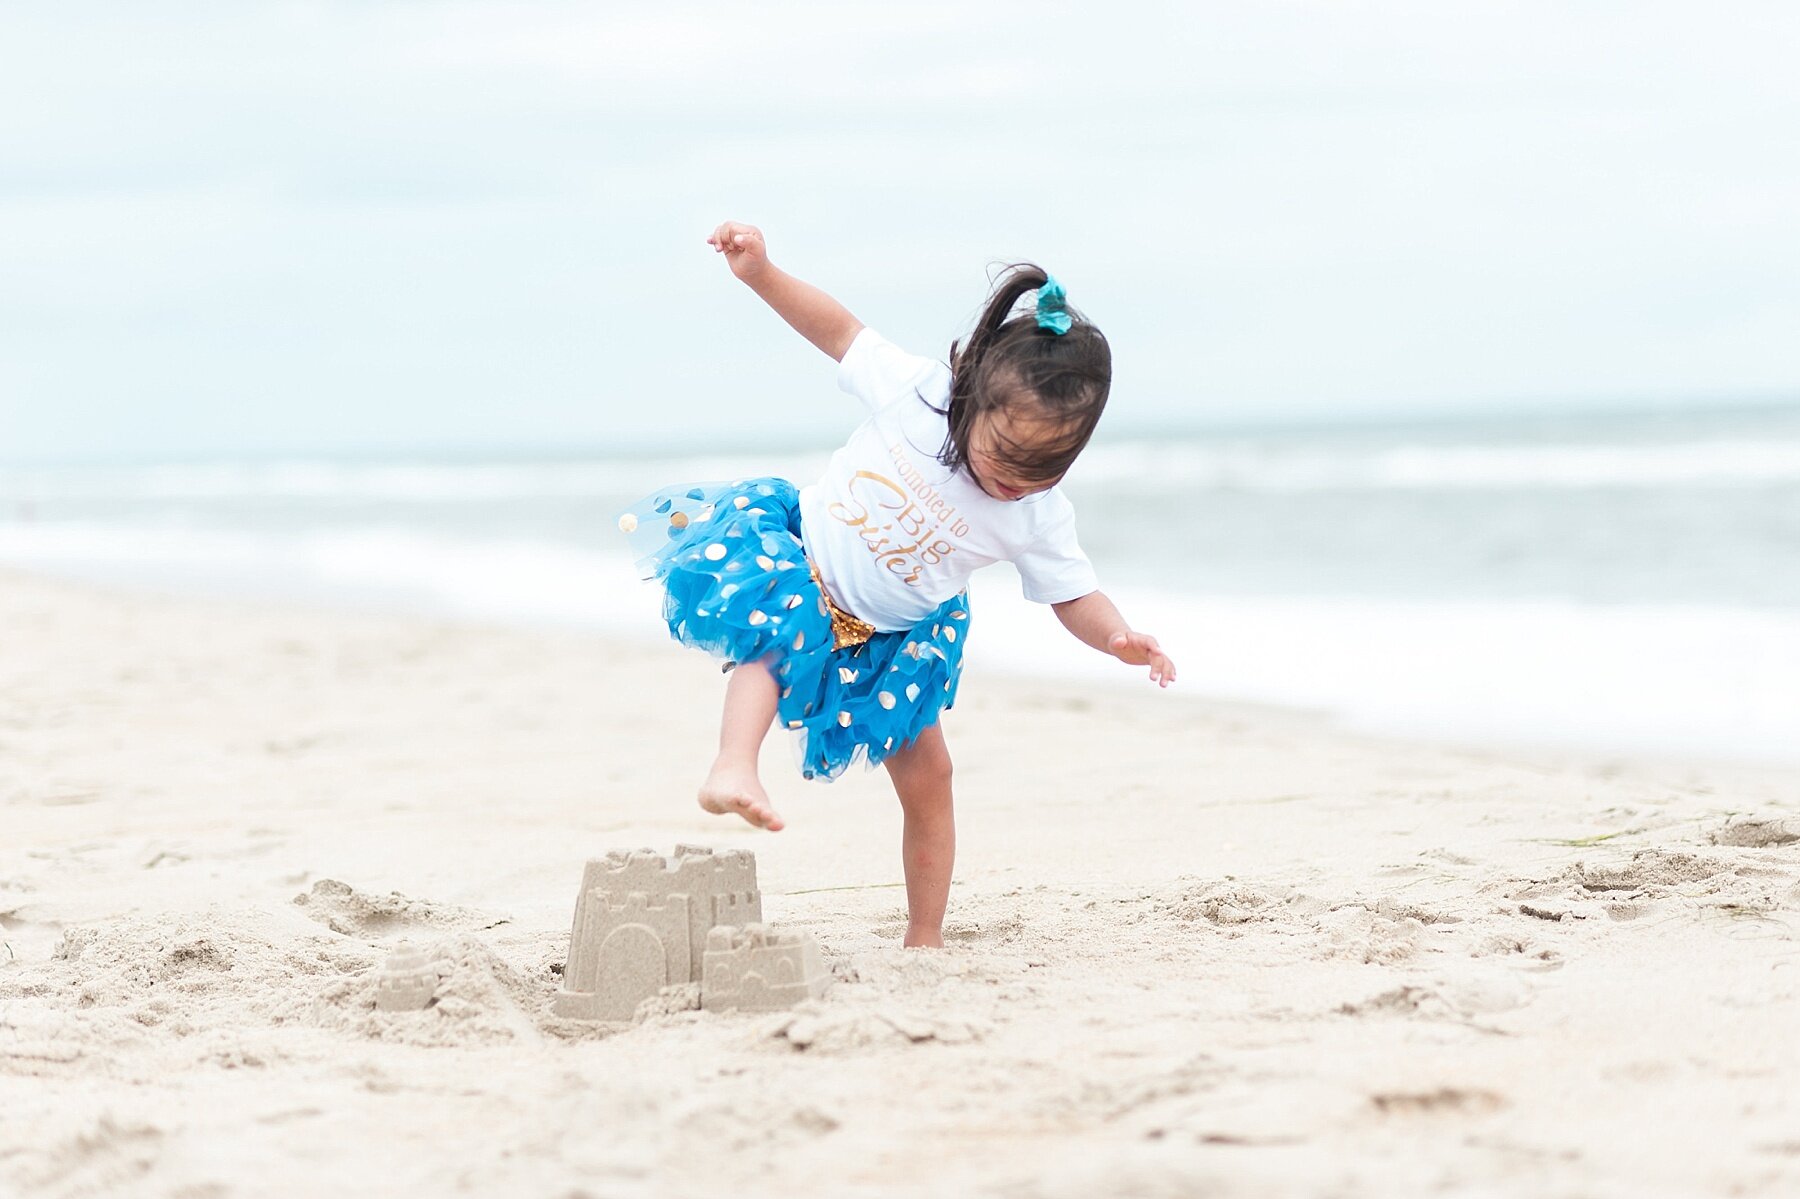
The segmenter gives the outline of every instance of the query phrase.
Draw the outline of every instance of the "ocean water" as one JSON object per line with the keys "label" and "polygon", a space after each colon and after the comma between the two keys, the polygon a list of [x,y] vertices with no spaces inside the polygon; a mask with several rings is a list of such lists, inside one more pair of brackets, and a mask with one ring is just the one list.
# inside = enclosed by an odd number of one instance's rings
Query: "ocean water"
{"label": "ocean water", "polygon": [[[1067,482],[1103,583],[1137,625],[1156,633],[1179,661],[1185,692],[1318,708],[1360,729],[1475,743],[1800,762],[1800,405],[1745,408],[1102,437]],[[0,468],[0,562],[65,576],[197,593],[279,597],[657,637],[655,594],[635,579],[613,523],[618,509],[660,483],[775,472],[803,481],[819,472],[828,449],[447,460],[326,459]],[[1012,670],[1085,679],[1101,688],[1149,684],[1067,637],[1047,611],[1024,602],[1004,567],[977,576],[972,659]]]}

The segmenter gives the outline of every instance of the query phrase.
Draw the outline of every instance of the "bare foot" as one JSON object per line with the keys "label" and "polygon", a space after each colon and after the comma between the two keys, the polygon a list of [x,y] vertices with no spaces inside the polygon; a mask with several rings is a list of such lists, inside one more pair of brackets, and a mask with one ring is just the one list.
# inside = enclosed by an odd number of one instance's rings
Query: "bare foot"
{"label": "bare foot", "polygon": [[943,948],[944,944],[940,928],[925,928],[909,926],[903,944],[907,948]]}
{"label": "bare foot", "polygon": [[746,768],[715,762],[710,774],[699,789],[698,802],[703,809],[714,814],[736,814],[752,825],[772,832],[782,830],[784,822],[773,808],[753,768]]}

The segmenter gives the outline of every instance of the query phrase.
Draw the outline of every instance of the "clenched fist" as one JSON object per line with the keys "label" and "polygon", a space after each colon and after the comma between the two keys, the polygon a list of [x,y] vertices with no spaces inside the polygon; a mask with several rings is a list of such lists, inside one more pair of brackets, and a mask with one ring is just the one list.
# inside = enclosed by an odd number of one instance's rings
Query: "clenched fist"
{"label": "clenched fist", "polygon": [[762,232],[754,226],[738,222],[728,221],[719,225],[706,242],[718,252],[725,254],[727,263],[736,277],[747,281],[768,266],[767,250]]}

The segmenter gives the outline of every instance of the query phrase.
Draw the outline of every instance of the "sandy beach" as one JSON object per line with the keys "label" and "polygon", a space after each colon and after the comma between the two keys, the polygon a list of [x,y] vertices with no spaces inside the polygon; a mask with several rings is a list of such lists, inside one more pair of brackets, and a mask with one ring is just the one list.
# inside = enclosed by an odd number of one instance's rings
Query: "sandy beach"
{"label": "sandy beach", "polygon": [[[946,728],[958,765],[960,853],[945,951],[903,951],[897,805],[882,774],[803,785],[774,737],[763,765],[789,829],[772,836],[700,812],[690,798],[716,731],[717,666],[674,647],[290,607],[129,594],[0,572],[0,1195],[1006,1196],[1600,1196],[1800,1194],[1800,772],[1429,747],[1351,736],[1312,716],[1123,688],[1099,691],[971,674]],[[620,1029],[560,1019],[551,1010],[582,862],[609,850],[680,842],[756,851],[767,918],[817,935],[836,981],[826,997],[791,1014],[713,1014],[671,1000]],[[445,963],[438,1002],[424,1012],[377,1012],[372,971],[403,940]],[[1206,663],[1183,661],[1184,687],[1198,689]]]}

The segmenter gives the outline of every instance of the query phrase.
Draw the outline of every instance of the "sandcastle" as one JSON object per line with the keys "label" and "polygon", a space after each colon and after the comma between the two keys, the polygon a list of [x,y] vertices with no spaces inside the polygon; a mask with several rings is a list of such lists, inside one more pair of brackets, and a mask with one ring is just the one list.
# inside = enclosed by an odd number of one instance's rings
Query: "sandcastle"
{"label": "sandcastle", "polygon": [[430,955],[410,946],[402,946],[391,954],[376,976],[376,1008],[385,1011],[420,1011],[430,1005],[441,978]]}
{"label": "sandcastle", "polygon": [[699,983],[703,1007],[715,1010],[776,1008],[822,993],[828,980],[815,943],[807,934],[773,932],[764,927],[753,854],[745,851],[716,852],[704,847],[677,845],[671,860],[651,850],[616,851],[586,864],[576,900],[569,955],[553,1008],[561,1017],[630,1021],[640,1004],[668,986]]}
{"label": "sandcastle", "polygon": [[758,923],[737,928],[716,926],[708,935],[702,979],[702,1007],[707,1010],[777,1010],[822,994],[828,977],[814,939],[806,933],[778,932]]}

